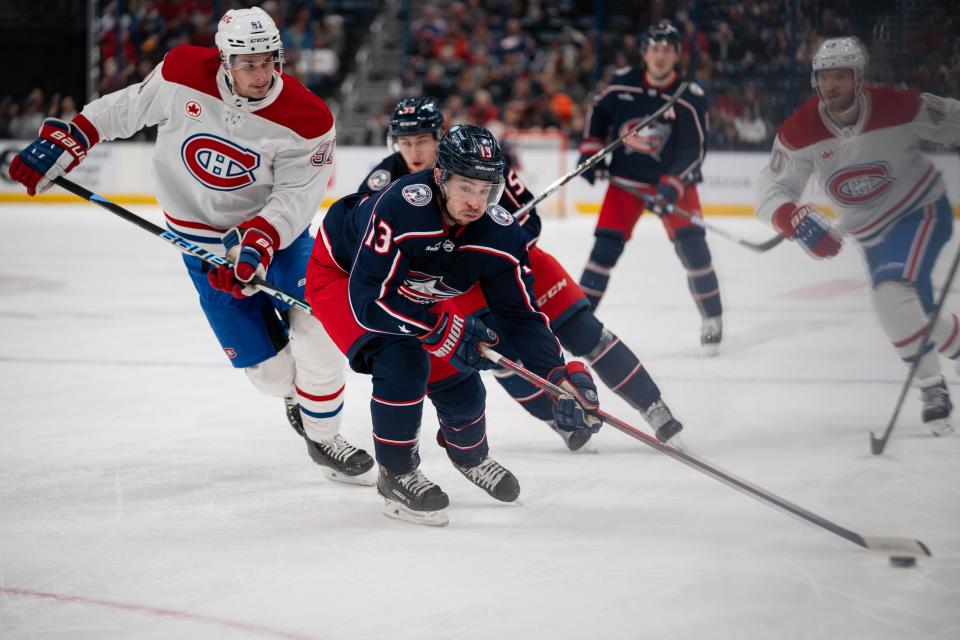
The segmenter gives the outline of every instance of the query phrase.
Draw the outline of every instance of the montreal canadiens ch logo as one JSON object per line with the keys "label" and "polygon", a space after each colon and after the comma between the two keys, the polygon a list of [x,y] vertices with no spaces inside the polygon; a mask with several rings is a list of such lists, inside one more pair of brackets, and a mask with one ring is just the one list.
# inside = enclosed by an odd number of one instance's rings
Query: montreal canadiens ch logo
{"label": "montreal canadiens ch logo", "polygon": [[867,164],[859,165],[841,170],[831,175],[826,184],[826,192],[837,203],[850,206],[854,206],[862,204],[879,197],[893,184],[894,179],[889,175],[890,167],[885,161]]}
{"label": "montreal canadiens ch logo", "polygon": [[188,138],[183,144],[181,150],[182,159],[190,174],[206,187],[217,190],[228,191],[239,189],[255,182],[254,171],[260,166],[260,154],[237,145],[225,139],[209,134],[197,134]]}

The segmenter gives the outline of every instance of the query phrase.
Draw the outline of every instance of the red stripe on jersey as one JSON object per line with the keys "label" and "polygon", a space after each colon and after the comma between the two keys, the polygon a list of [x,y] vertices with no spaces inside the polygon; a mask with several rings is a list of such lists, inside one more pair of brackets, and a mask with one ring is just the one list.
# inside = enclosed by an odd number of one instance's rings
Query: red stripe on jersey
{"label": "red stripe on jersey", "polygon": [[929,187],[932,181],[936,179],[936,174],[934,174],[934,165],[931,163],[920,179],[908,193],[893,207],[889,209],[884,213],[873,218],[871,222],[859,228],[851,230],[848,234],[861,238],[865,234],[879,228],[879,225],[884,224],[893,214],[901,211],[902,207],[910,201],[920,189],[921,186],[925,185]]}
{"label": "red stripe on jersey", "polygon": [[480,245],[462,245],[455,250],[460,251],[475,251],[492,255],[508,260],[515,265],[519,265],[519,260],[509,253],[507,252]]}
{"label": "red stripe on jersey", "polygon": [[188,221],[179,219],[172,216],[168,213],[164,212],[164,215],[168,221],[178,226],[194,229],[209,231],[213,231],[221,234],[225,232],[225,230],[221,229],[195,221]]}

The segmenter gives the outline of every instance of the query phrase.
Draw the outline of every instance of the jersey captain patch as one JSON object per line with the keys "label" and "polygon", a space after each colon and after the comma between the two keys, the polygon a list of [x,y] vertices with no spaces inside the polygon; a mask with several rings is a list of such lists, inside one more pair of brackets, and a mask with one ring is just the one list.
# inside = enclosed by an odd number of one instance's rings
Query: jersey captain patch
{"label": "jersey captain patch", "polygon": [[402,190],[403,197],[411,204],[415,206],[426,206],[432,199],[432,192],[428,185],[420,183],[405,186]]}
{"label": "jersey captain patch", "polygon": [[849,167],[836,172],[826,181],[826,191],[833,200],[843,205],[852,206],[860,205],[879,197],[892,185],[894,180],[890,175],[890,166],[885,162],[878,162]]}
{"label": "jersey captain patch", "polygon": [[260,154],[213,135],[201,133],[191,136],[185,140],[181,148],[182,161],[191,175],[206,187],[217,190],[230,191],[245,187],[256,181],[254,172],[260,165]]}

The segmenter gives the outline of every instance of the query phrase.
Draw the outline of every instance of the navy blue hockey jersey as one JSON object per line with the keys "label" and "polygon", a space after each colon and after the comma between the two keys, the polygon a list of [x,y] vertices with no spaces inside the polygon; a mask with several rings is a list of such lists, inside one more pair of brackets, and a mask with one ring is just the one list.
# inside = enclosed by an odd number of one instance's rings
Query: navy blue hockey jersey
{"label": "navy blue hockey jersey", "polygon": [[[376,192],[381,190],[391,182],[411,172],[399,152],[395,152],[385,158],[368,174],[359,187],[358,192]],[[512,214],[535,197],[507,162],[504,169],[505,189],[498,203]],[[541,219],[534,208],[522,216],[518,221],[527,238],[527,249],[531,248],[538,240],[542,225]]]}
{"label": "navy blue hockey jersey", "polygon": [[378,192],[347,195],[346,207],[333,207],[323,219],[322,237],[340,267],[350,273],[348,288],[351,308],[358,323],[371,332],[418,337],[430,332],[438,317],[429,308],[435,303],[464,293],[474,285],[479,285],[503,335],[517,350],[524,364],[540,376],[563,363],[559,343],[550,330],[547,318],[535,308],[525,235],[510,215],[484,216],[469,225],[444,229],[438,202],[439,189],[434,182],[432,169],[404,176]]}
{"label": "navy blue hockey jersey", "polygon": [[[707,150],[706,98],[701,86],[692,82],[676,103],[659,118],[629,138],[613,152],[609,171],[614,183],[618,177],[629,183],[658,184],[662,176],[675,176],[686,185],[701,182],[700,169]],[[611,141],[622,137],[645,118],[662,106],[676,90],[680,82],[679,78],[666,87],[654,88],[646,83],[643,70],[629,67],[616,73],[604,91],[595,98],[587,117],[581,152],[594,153]]]}

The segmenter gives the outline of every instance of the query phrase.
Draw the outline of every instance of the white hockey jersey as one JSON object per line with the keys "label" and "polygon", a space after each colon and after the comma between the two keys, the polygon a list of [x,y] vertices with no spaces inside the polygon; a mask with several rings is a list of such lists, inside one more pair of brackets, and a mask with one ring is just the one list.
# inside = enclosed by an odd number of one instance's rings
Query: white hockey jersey
{"label": "white hockey jersey", "polygon": [[960,101],[891,88],[868,88],[864,91],[858,122],[848,127],[839,127],[826,115],[817,97],[812,97],[782,125],[775,140],[769,164],[760,175],[757,198],[757,216],[768,223],[778,207],[787,202],[797,203],[811,175],[816,174],[827,196],[839,214],[837,229],[867,246],[880,240],[885,229],[902,216],[939,198],[945,192],[942,177],[931,160],[920,150],[918,144],[921,139],[949,145],[960,145]]}
{"label": "white hockey jersey", "polygon": [[275,84],[266,98],[255,102],[234,95],[229,89],[217,49],[183,45],[170,51],[159,66],[142,82],[89,103],[73,121],[94,141],[128,137],[145,126],[159,125],[153,160],[158,200],[172,230],[208,250],[222,253],[221,233],[259,214],[276,228],[284,249],[309,225],[317,213],[332,171],[335,140],[333,117],[324,102],[288,75],[275,75]]}

